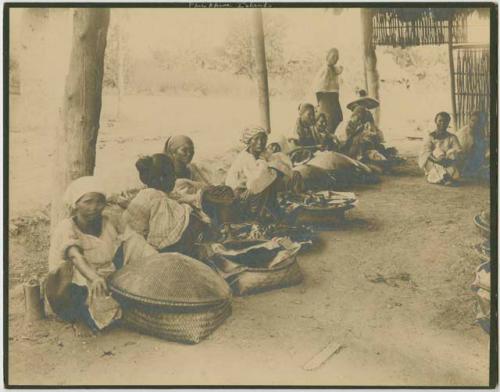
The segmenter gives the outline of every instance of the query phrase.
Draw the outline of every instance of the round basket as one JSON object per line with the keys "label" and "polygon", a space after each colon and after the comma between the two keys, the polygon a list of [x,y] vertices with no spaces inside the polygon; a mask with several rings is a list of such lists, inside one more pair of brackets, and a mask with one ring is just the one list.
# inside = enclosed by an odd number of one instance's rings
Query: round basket
{"label": "round basket", "polygon": [[169,310],[163,307],[145,306],[134,306],[129,303],[123,307],[123,322],[130,328],[146,334],[158,337],[164,339],[189,344],[196,344],[208,336],[216,329],[230,316],[232,311],[230,301],[217,306],[207,308],[202,311],[190,312],[180,312],[177,310]]}
{"label": "round basket", "polygon": [[[247,267],[227,279],[234,295],[243,296],[296,285],[303,281],[303,276],[297,261],[297,255],[296,253],[271,268]],[[260,243],[263,243],[267,241],[230,241],[223,244],[228,248],[233,249],[240,249]],[[223,265],[227,260],[223,255],[215,255],[211,258],[215,265]],[[229,261],[231,263],[236,264],[236,263]]]}
{"label": "round basket", "polygon": [[352,204],[339,207],[325,207],[327,208],[319,207],[305,207],[299,210],[298,210],[295,221],[295,224],[313,225],[328,225],[339,222],[343,221],[345,216],[345,212],[355,207],[355,205]]}
{"label": "round basket", "polygon": [[481,215],[479,214],[475,216],[473,220],[480,234],[485,238],[489,240],[490,238],[490,228],[488,224],[481,219]]}
{"label": "round basket", "polygon": [[231,291],[226,282],[208,266],[200,261],[178,253],[162,253],[147,258],[140,263],[130,264],[115,272],[111,277],[109,285],[111,290],[116,297],[134,301],[144,305],[154,305],[167,307],[188,308],[196,308],[221,305],[231,300]]}

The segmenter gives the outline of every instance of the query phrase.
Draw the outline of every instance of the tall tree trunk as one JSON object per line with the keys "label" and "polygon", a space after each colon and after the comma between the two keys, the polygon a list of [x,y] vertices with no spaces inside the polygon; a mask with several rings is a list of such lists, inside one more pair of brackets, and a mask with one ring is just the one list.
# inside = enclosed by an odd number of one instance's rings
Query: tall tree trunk
{"label": "tall tree trunk", "polygon": [[96,160],[96,144],[99,126],[102,98],[102,85],[104,65],[104,58],[110,14],[109,9],[89,8],[81,8],[74,11],[73,22],[73,38],[69,70],[66,80],[64,101],[62,112],[62,126],[58,130],[55,155],[55,167],[54,196],[52,200],[51,223],[52,230],[65,215],[65,209],[62,202],[62,197],[66,188],[70,182],[80,177],[93,174]]}
{"label": "tall tree trunk", "polygon": [[453,17],[448,18],[448,50],[449,58],[450,80],[451,99],[452,109],[452,118],[455,132],[457,129],[457,115],[456,98],[455,93],[456,95],[455,72],[454,68],[453,45],[453,35],[452,31],[453,25]]}
{"label": "tall tree trunk", "polygon": [[271,128],[270,119],[269,92],[268,87],[268,82],[267,67],[265,49],[265,44],[262,13],[261,9],[257,8],[253,10],[254,28],[253,38],[254,42],[256,71],[256,77],[258,90],[260,125],[266,128],[270,132]]}
{"label": "tall tree trunk", "polygon": [[[373,20],[372,18],[373,14],[371,9],[363,8],[361,10],[361,21],[363,40],[363,54],[364,60],[365,82],[367,91],[370,96],[379,100],[379,74],[377,70],[377,60],[375,46],[373,43]],[[375,120],[378,125],[380,116],[380,107],[375,110]]]}

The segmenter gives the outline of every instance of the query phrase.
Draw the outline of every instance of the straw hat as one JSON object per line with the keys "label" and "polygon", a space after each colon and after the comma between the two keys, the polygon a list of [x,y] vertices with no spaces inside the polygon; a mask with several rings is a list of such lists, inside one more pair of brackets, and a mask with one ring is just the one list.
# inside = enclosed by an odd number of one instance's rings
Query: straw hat
{"label": "straw hat", "polygon": [[367,109],[373,109],[379,106],[379,102],[375,99],[368,96],[368,95],[366,91],[367,90],[361,89],[357,91],[359,98],[347,104],[347,108],[352,111],[354,110],[356,106],[360,105],[366,108]]}

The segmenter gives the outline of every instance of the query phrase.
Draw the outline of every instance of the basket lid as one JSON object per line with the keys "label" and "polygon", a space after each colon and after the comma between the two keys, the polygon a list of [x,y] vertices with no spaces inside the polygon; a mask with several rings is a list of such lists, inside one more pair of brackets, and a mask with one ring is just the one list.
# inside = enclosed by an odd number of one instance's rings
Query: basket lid
{"label": "basket lid", "polygon": [[110,290],[126,298],[147,304],[180,307],[211,306],[227,301],[231,298],[231,290],[225,281],[207,265],[197,260],[179,253],[162,253],[147,258],[141,263],[127,265],[113,274],[110,280]]}

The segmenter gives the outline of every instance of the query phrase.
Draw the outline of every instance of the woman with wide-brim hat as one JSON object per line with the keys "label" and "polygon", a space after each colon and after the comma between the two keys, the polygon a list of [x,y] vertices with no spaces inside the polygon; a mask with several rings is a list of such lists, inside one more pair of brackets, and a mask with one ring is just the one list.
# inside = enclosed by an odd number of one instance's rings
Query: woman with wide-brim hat
{"label": "woman with wide-brim hat", "polygon": [[374,109],[378,107],[379,107],[380,104],[378,100],[369,96],[368,95],[365,89],[359,89],[357,92],[358,98],[347,104],[347,108],[351,111],[355,111],[353,110],[358,106],[360,106],[368,110]]}

